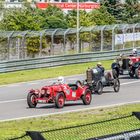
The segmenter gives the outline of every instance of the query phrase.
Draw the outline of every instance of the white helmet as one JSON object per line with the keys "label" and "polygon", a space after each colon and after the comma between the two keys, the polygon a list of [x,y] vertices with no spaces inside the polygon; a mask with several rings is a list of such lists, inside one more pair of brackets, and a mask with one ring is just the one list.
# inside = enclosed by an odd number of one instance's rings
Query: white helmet
{"label": "white helmet", "polygon": [[137,53],[137,49],[135,47],[132,51],[133,53]]}
{"label": "white helmet", "polygon": [[58,78],[58,82],[61,84],[65,83],[64,82],[64,77],[63,76],[59,76]]}

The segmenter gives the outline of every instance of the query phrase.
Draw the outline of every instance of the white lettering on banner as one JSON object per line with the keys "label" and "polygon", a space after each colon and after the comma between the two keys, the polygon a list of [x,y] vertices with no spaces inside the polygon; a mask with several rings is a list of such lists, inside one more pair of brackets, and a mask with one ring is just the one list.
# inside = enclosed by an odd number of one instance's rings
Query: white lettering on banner
{"label": "white lettering on banner", "polygon": [[123,44],[124,42],[124,35],[122,34],[116,34],[115,37],[115,45],[119,44]]}
{"label": "white lettering on banner", "polygon": [[115,37],[115,45],[122,44],[125,42],[138,41],[140,40],[140,32],[136,32],[138,33],[130,33],[120,34],[116,34]]}

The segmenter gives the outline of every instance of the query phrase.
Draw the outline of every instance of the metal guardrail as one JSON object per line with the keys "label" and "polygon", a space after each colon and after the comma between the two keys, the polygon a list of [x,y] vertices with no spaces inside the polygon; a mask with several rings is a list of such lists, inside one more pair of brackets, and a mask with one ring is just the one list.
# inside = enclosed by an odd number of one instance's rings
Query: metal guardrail
{"label": "metal guardrail", "polygon": [[112,51],[105,52],[91,53],[85,53],[69,55],[57,56],[43,57],[30,59],[18,60],[4,61],[0,62],[0,73],[7,72],[11,72],[21,70],[26,70],[39,68],[52,67],[66,65],[71,64],[75,64],[87,62],[97,61],[113,59],[121,53],[130,53],[132,49],[124,49],[126,50]]}

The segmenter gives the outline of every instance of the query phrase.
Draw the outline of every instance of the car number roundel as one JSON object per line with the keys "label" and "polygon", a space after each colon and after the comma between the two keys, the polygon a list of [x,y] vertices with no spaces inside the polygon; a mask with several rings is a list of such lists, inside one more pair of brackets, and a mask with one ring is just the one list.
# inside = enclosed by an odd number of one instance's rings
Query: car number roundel
{"label": "car number roundel", "polygon": [[76,92],[72,92],[72,97],[76,97]]}

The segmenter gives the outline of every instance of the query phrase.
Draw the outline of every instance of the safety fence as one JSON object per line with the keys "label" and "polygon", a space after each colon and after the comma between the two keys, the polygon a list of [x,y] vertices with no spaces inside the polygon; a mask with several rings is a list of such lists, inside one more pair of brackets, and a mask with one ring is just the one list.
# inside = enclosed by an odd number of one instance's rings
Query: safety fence
{"label": "safety fence", "polygon": [[113,51],[108,51],[93,53],[81,53],[73,55],[54,56],[47,57],[43,57],[31,59],[18,60],[4,61],[0,62],[0,73],[5,72],[11,72],[20,70],[24,70],[40,68],[50,67],[66,65],[71,64],[75,64],[87,62],[97,61],[102,60],[106,60],[113,59],[121,53],[123,53],[128,54],[132,52],[132,49],[123,49],[125,50]]}
{"label": "safety fence", "polygon": [[[62,29],[45,29],[41,31],[0,31],[0,59],[1,61],[8,60],[13,60],[26,59],[46,56],[63,55],[67,55],[80,53],[110,51],[122,50],[123,49],[132,48],[140,46],[140,23],[135,23],[137,24],[121,24],[107,25],[97,26],[85,27],[81,27],[77,30],[76,28]],[[79,38],[78,36],[79,33]]]}
{"label": "safety fence", "polygon": [[57,128],[55,129],[37,132],[38,131],[27,131],[26,134],[20,137],[9,139],[10,140],[17,140],[15,139],[21,140],[23,139],[28,140],[32,139],[33,140],[85,140],[83,139],[90,140],[139,140],[140,138],[140,112],[134,112],[131,114],[126,116],[122,116],[117,118],[107,119],[109,120],[104,120],[97,122],[91,122],[87,124],[83,124],[61,128]]}

